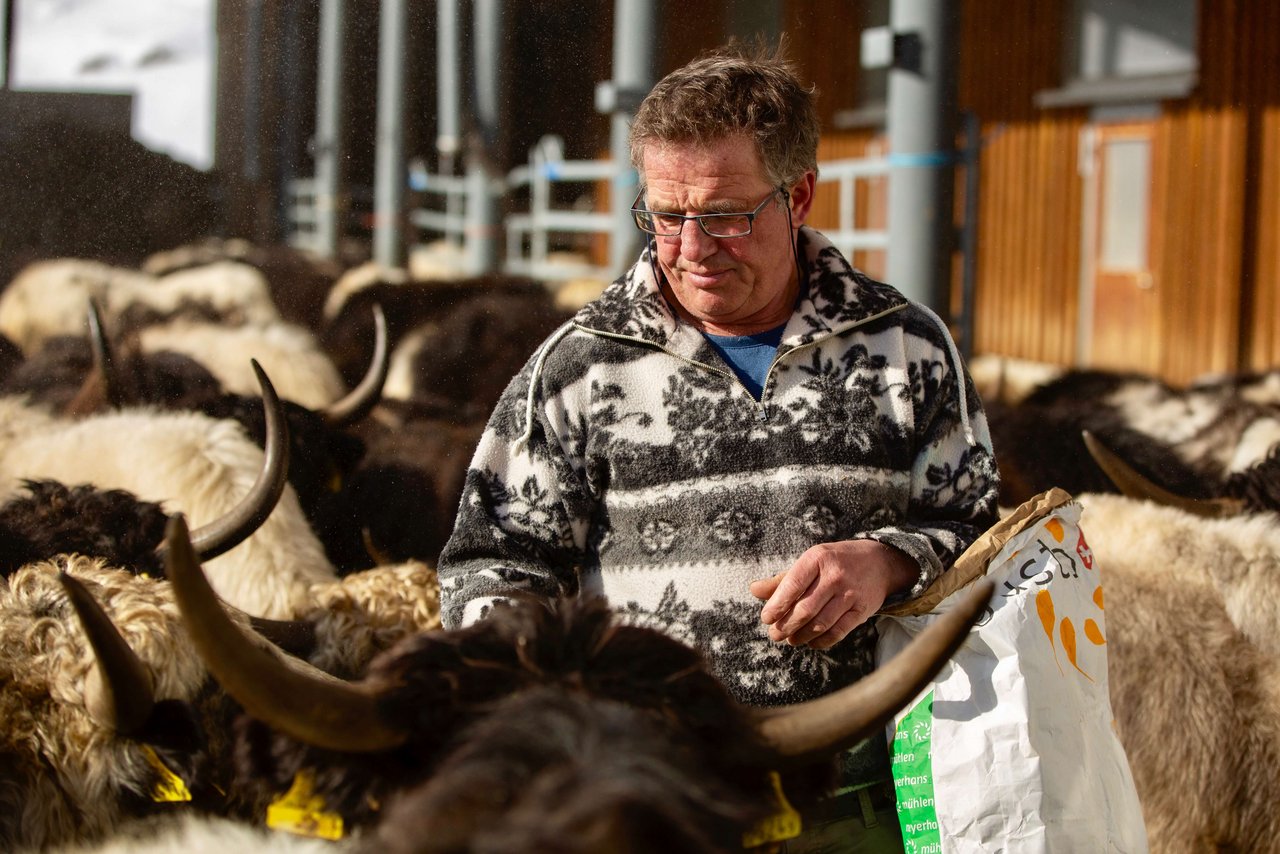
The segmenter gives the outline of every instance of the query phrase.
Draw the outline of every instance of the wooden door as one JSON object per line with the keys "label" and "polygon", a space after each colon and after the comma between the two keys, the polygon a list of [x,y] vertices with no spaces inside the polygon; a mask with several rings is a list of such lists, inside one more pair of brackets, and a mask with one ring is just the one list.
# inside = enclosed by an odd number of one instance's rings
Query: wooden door
{"label": "wooden door", "polygon": [[1083,302],[1088,306],[1082,361],[1091,367],[1158,372],[1162,343],[1159,336],[1159,285],[1152,270],[1151,229],[1157,218],[1153,216],[1152,170],[1155,121],[1118,123],[1097,124],[1088,129],[1091,144],[1085,149],[1091,159],[1087,169],[1086,215],[1091,221],[1085,269]]}

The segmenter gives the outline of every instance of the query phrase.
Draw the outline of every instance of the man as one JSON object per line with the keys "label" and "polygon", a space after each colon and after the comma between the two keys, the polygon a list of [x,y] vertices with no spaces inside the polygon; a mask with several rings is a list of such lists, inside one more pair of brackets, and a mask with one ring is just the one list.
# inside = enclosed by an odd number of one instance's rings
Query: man
{"label": "man", "polygon": [[[885,603],[920,594],[995,518],[996,470],[982,409],[944,325],[931,312],[856,271],[823,236],[803,225],[815,195],[818,124],[811,96],[784,60],[729,48],[694,61],[664,78],[642,103],[632,127],[632,159],[643,181],[634,216],[649,242],[636,264],[543,345],[508,388],[492,417],[472,462],[455,529],[439,563],[445,626],[474,622],[494,599],[519,589],[547,596],[598,592],[632,621],[661,629],[703,649],[716,671],[741,701],[770,706],[811,699],[854,681],[874,668],[874,615]],[[900,850],[885,743],[873,738],[846,762],[849,791],[819,818],[836,822],[789,843],[788,851],[825,850],[822,836],[845,839],[869,831],[869,850]]]}

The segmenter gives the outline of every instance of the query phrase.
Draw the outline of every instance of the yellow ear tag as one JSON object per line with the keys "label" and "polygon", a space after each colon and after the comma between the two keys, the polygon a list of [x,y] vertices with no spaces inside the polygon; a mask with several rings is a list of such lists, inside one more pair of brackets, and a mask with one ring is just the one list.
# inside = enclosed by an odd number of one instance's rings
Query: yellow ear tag
{"label": "yellow ear tag", "polygon": [[751,848],[800,836],[802,829],[801,816],[788,801],[782,789],[779,775],[771,770],[769,774],[778,808],[776,813],[761,820],[752,828],[743,834],[743,848]]}
{"label": "yellow ear tag", "polygon": [[142,745],[142,752],[148,763],[157,774],[159,778],[151,790],[150,796],[154,802],[160,803],[179,802],[188,802],[192,800],[192,795],[182,779],[167,767],[149,745]]}
{"label": "yellow ear tag", "polygon": [[337,841],[343,838],[343,820],[339,814],[324,811],[325,804],[322,797],[313,794],[314,780],[310,771],[304,770],[296,774],[291,788],[267,807],[267,827],[297,835]]}

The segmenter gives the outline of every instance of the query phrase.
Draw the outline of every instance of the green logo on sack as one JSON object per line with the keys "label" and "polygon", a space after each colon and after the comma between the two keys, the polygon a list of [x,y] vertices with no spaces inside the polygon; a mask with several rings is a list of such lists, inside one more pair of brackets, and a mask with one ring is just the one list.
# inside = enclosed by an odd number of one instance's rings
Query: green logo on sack
{"label": "green logo on sack", "polygon": [[930,757],[932,724],[933,692],[930,692],[907,713],[897,725],[891,751],[898,814],[906,854],[941,854],[941,842],[934,800],[934,784]]}

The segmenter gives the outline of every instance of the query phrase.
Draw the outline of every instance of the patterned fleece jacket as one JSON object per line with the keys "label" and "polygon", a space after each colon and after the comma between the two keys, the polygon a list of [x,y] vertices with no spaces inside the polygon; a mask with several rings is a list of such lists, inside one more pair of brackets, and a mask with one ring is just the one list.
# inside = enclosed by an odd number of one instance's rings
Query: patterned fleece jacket
{"label": "patterned fleece jacket", "polygon": [[908,596],[917,595],[996,519],[997,473],[984,414],[950,337],[936,315],[852,268],[822,234],[804,227],[798,240],[808,273],[803,295],[785,330],[759,401],[755,400],[697,330],[675,316],[659,290],[647,250],[632,268],[544,343],[508,387],[491,417],[468,472],[455,529],[439,560],[443,625],[456,628],[482,617],[489,603],[517,589],[542,595],[603,594],[629,622],[656,627],[703,650],[717,673],[742,702],[772,706],[815,698],[858,679],[874,668],[874,620],[828,651],[771,642],[748,583],[784,571],[813,544],[865,537],[889,544],[915,558],[920,576]]}

